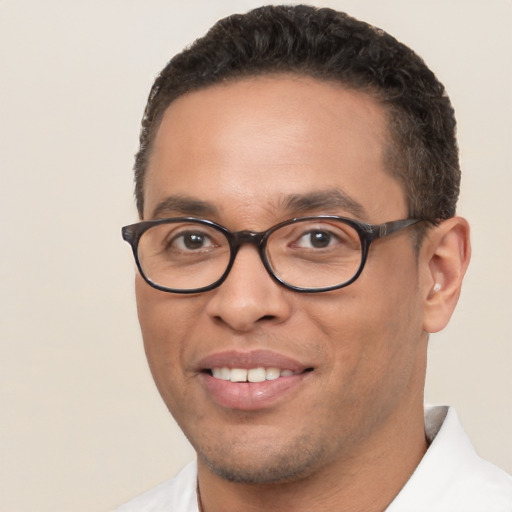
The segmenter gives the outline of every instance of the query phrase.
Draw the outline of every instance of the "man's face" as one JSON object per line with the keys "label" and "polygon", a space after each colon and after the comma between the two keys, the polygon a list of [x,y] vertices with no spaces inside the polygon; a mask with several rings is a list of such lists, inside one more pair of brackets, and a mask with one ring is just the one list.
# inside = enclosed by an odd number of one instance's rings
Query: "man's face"
{"label": "man's face", "polygon": [[[226,478],[246,482],[283,481],[311,474],[377,448],[399,429],[413,409],[421,408],[424,377],[426,336],[423,330],[418,266],[413,240],[407,230],[374,242],[365,268],[358,280],[346,288],[321,294],[299,294],[280,286],[266,273],[255,246],[243,245],[226,281],[216,289],[201,294],[179,295],[154,290],[137,275],[136,286],[139,317],[149,364],[164,401],[198,453],[200,466]],[[194,92],[180,98],[170,105],[158,130],[145,182],[144,218],[186,216],[211,219],[233,231],[248,230],[262,231],[284,220],[304,215],[335,214],[376,224],[408,217],[404,195],[399,183],[385,172],[386,123],[383,109],[368,96],[332,84],[291,76],[251,78]],[[245,369],[276,368],[281,377],[256,383],[226,381],[212,376],[213,368]],[[329,201],[316,201],[325,194]]]}

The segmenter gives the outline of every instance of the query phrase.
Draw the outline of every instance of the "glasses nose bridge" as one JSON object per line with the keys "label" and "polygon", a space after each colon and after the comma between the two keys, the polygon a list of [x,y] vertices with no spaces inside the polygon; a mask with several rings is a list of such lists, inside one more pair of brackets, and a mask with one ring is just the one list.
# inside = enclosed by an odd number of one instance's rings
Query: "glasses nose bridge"
{"label": "glasses nose bridge", "polygon": [[264,267],[269,271],[264,253],[265,240],[267,236],[267,232],[258,232],[247,230],[226,233],[230,247],[230,260],[224,276],[225,279],[233,267],[240,248],[244,245],[249,244],[255,246],[257,250]]}
{"label": "glasses nose bridge", "polygon": [[254,245],[259,251],[261,254],[261,247],[263,246],[264,240],[266,236],[266,232],[258,232],[247,230],[240,231],[231,233],[230,242],[231,247],[234,258],[242,245],[249,244]]}

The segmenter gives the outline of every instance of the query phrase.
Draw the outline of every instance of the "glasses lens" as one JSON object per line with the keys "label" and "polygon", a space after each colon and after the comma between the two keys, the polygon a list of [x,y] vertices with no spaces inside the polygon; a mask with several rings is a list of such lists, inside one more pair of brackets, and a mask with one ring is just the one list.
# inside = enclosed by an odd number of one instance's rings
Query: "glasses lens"
{"label": "glasses lens", "polygon": [[356,274],[360,267],[362,256],[361,242],[358,232],[350,225],[341,221],[332,219],[316,219],[301,221],[286,225],[274,231],[269,238],[267,244],[267,257],[276,276],[284,282],[292,286],[314,290],[339,285],[351,280]]}
{"label": "glasses lens", "polygon": [[219,279],[225,271],[228,265],[230,256],[230,250],[228,242],[223,233],[207,224],[190,221],[185,222],[181,221],[161,224],[153,226],[144,233],[139,240],[138,251],[139,261],[143,272],[147,279],[155,284],[166,288],[178,290],[189,290],[207,287]]}

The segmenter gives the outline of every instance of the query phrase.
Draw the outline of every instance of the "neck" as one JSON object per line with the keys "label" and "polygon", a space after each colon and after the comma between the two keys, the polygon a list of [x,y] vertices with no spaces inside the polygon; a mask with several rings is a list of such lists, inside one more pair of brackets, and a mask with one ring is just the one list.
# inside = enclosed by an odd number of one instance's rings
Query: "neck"
{"label": "neck", "polygon": [[410,408],[406,423],[391,421],[354,453],[347,454],[325,467],[317,468],[309,474],[293,481],[264,484],[250,484],[229,482],[214,474],[199,461],[198,466],[199,490],[198,495],[202,504],[201,512],[261,512],[275,509],[281,512],[302,512],[314,510],[318,512],[382,512],[392,501],[400,491],[417,467],[427,448],[424,430],[423,408],[421,404],[411,415]]}

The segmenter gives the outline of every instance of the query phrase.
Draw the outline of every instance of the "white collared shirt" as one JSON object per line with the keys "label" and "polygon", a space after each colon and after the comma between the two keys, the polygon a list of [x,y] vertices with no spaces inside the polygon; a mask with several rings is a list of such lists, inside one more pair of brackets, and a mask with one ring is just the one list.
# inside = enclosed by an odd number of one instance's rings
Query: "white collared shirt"
{"label": "white collared shirt", "polygon": [[492,464],[478,456],[464,430],[453,407],[438,406],[425,408],[425,429],[430,445],[426,453],[408,482],[385,511],[389,512],[512,512],[512,477]]}
{"label": "white collared shirt", "polygon": [[[425,429],[430,445],[422,460],[407,483],[386,510],[386,512],[512,512],[512,477],[500,469],[479,457],[476,453],[460,422],[454,409],[446,406],[425,407]],[[195,461],[186,466],[176,477],[161,484],[115,510],[114,512],[198,512],[196,491],[197,467]]]}

